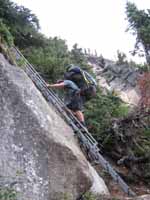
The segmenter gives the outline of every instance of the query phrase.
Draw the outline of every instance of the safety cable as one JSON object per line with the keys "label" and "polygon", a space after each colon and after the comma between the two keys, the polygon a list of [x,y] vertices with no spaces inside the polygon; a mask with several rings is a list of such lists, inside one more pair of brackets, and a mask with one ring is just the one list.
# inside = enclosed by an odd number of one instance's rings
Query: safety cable
{"label": "safety cable", "polygon": [[26,73],[35,84],[45,98],[48,102],[54,105],[54,106],[61,115],[66,122],[71,126],[75,134],[78,138],[82,148],[86,151],[92,161],[96,162],[96,163],[101,165],[112,177],[115,181],[122,189],[129,196],[136,196],[135,191],[134,193],[131,189],[117,173],[105,158],[101,155],[100,150],[97,146],[98,143],[88,131],[79,121],[65,105],[64,103],[57,95],[53,90],[48,88],[45,81],[23,55],[16,47],[15,48],[14,46],[13,51],[18,59],[21,58],[23,59],[25,63],[24,70]]}

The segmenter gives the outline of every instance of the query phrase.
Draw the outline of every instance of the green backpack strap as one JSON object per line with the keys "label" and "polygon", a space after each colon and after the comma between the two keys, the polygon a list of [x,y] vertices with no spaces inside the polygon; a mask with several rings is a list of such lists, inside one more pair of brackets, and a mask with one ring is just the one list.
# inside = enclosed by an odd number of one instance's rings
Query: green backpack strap
{"label": "green backpack strap", "polygon": [[87,78],[84,71],[82,70],[81,69],[81,73],[86,84],[88,87],[90,84],[90,82]]}
{"label": "green backpack strap", "polygon": [[81,73],[84,79],[84,80],[87,85],[87,86],[94,85],[96,88],[97,84],[94,78],[87,72],[83,70],[81,70]]}

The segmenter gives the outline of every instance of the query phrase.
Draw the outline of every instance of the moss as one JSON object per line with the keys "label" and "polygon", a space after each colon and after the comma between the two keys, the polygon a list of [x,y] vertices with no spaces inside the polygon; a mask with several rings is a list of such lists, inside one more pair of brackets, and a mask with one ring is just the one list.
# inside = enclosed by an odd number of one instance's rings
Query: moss
{"label": "moss", "polygon": [[113,115],[116,117],[127,117],[129,113],[130,109],[128,105],[124,104],[121,104],[114,110]]}
{"label": "moss", "polygon": [[145,136],[150,138],[150,128],[145,128],[143,131],[143,133]]}
{"label": "moss", "polygon": [[14,189],[7,187],[1,187],[0,190],[0,199],[3,200],[17,200],[17,193]]}
{"label": "moss", "polygon": [[18,66],[22,68],[24,68],[26,63],[25,59],[23,58],[21,58],[16,61],[17,65]]}
{"label": "moss", "polygon": [[10,47],[8,47],[6,43],[1,43],[0,41],[0,53],[2,53],[6,59],[7,59],[9,63],[13,65],[17,65],[15,56],[12,51]]}
{"label": "moss", "polygon": [[53,199],[67,200],[72,200],[73,198],[72,194],[67,192],[62,193],[64,192],[60,192],[56,193],[56,194],[55,198],[53,195]]}
{"label": "moss", "polygon": [[96,196],[94,195],[90,192],[86,192],[83,196],[83,199],[86,200],[96,200]]}

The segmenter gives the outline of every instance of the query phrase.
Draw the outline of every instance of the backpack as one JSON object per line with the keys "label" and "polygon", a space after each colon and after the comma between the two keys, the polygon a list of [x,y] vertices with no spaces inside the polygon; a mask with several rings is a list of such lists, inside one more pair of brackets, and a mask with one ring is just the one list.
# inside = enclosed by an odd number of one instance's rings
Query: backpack
{"label": "backpack", "polygon": [[81,90],[81,95],[85,97],[85,100],[89,100],[95,96],[96,95],[97,85],[96,81],[95,80],[92,76],[91,74],[90,74],[86,71],[81,69],[81,68],[77,66],[73,66],[69,68],[68,71],[64,74],[64,78],[72,81],[76,83],[77,85]]}

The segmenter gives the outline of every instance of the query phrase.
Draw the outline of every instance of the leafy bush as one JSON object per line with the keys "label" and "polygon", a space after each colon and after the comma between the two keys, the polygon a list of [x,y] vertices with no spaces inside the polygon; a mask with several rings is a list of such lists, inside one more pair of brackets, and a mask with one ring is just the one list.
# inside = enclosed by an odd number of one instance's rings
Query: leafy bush
{"label": "leafy bush", "polygon": [[103,133],[110,128],[111,128],[111,122],[113,117],[116,117],[124,115],[123,107],[121,107],[122,103],[119,97],[118,97],[112,93],[108,93],[108,95],[102,95],[100,91],[98,90],[96,97],[90,101],[86,103],[85,108],[85,113],[86,119],[88,126],[89,130],[95,137],[95,138],[99,140],[102,136],[103,138]]}
{"label": "leafy bush", "polygon": [[3,200],[17,200],[17,194],[15,190],[11,188],[6,187],[4,188],[0,188],[0,199]]}
{"label": "leafy bush", "polygon": [[146,64],[137,64],[136,66],[138,67],[141,72],[148,72],[149,70],[149,66]]}
{"label": "leafy bush", "polygon": [[124,104],[120,104],[120,105],[117,106],[119,107],[114,108],[114,110],[112,114],[113,116],[118,117],[124,117],[128,116],[129,112],[129,108],[130,109],[128,105]]}
{"label": "leafy bush", "polygon": [[126,64],[127,62],[127,57],[125,53],[121,52],[118,50],[117,53],[117,59],[116,64],[121,65],[122,64]]}
{"label": "leafy bush", "polygon": [[7,26],[3,23],[1,19],[0,20],[0,33],[1,39],[3,43],[7,43],[8,46],[12,46],[13,44],[13,37],[10,32]]}
{"label": "leafy bush", "polygon": [[137,54],[138,52],[139,56],[141,56],[145,55],[146,59],[148,64],[150,64],[150,11],[149,9],[145,10],[139,10],[135,4],[131,2],[127,1],[126,8],[126,12],[127,18],[129,25],[127,31],[132,31],[132,34],[136,37],[136,41],[134,47],[133,55]]}
{"label": "leafy bush", "polygon": [[23,53],[28,60],[34,65],[37,70],[47,81],[54,82],[58,79],[62,78],[64,70],[64,66],[68,64],[70,61],[69,55],[68,48],[65,41],[56,37],[54,38],[45,39],[46,46],[45,44],[43,47],[35,48],[34,46],[29,48],[26,48],[23,52]]}
{"label": "leafy bush", "polygon": [[96,196],[90,192],[86,192],[83,197],[84,200],[96,200]]}
{"label": "leafy bush", "polygon": [[150,126],[149,128],[145,128],[143,132],[146,137],[150,138]]}

